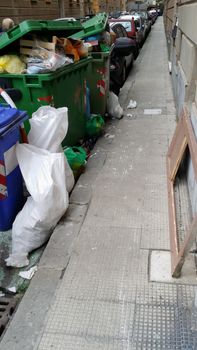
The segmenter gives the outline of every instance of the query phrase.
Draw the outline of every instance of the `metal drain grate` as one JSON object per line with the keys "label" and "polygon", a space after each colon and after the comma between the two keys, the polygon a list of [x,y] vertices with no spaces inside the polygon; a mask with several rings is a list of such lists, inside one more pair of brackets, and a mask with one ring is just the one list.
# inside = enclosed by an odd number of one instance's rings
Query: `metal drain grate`
{"label": "metal drain grate", "polygon": [[0,300],[0,336],[1,336],[3,332],[15,309],[16,308],[17,300],[13,298],[3,297],[1,297]]}

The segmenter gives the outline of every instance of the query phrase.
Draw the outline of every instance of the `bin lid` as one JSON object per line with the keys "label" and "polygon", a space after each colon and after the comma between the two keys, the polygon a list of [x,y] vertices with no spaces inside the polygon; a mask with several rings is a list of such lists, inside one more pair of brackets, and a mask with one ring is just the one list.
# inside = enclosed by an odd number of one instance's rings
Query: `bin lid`
{"label": "bin lid", "polygon": [[10,108],[0,107],[0,128],[3,128],[12,122],[18,117],[19,113],[19,111],[18,110],[14,108]]}
{"label": "bin lid", "polygon": [[23,111],[21,111],[15,108],[5,107],[0,107],[0,137],[6,133],[4,132],[6,132],[11,129],[11,127],[17,126],[17,125],[22,123],[24,120],[28,119],[27,113]]}
{"label": "bin lid", "polygon": [[82,23],[83,29],[70,36],[70,38],[75,39],[82,39],[86,37],[95,35],[104,31],[108,20],[108,15],[105,13],[99,13],[90,19]]}
{"label": "bin lid", "polygon": [[83,29],[82,25],[78,20],[74,21],[70,19],[71,20],[54,21],[56,20],[27,20],[22,22],[1,35],[0,45],[0,49],[1,49],[9,45],[18,39],[22,38],[25,34],[35,33],[40,32],[43,36],[45,33],[54,32],[51,34],[59,36],[60,35],[62,36],[64,31],[68,31],[70,35],[71,34],[72,34]]}

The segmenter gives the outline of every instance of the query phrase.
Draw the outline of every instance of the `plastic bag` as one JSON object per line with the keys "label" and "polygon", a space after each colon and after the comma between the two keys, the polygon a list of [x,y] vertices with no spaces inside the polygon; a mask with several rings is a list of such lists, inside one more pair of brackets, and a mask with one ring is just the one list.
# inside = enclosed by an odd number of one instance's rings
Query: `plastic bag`
{"label": "plastic bag", "polygon": [[[43,106],[38,109],[34,114],[33,112],[32,118],[29,120],[31,128],[28,136],[28,140],[29,144],[33,145],[40,148],[47,150],[51,152],[63,152],[61,144],[67,133],[68,127],[68,111],[67,107],[57,108],[49,106]],[[65,158],[66,181],[67,191],[70,192],[74,185],[74,178],[73,173],[66,159]]]}
{"label": "plastic bag", "polygon": [[5,55],[0,57],[0,73],[20,74],[23,72],[26,66],[24,62],[22,62],[20,58],[18,56],[14,55]]}
{"label": "plastic bag", "polygon": [[103,117],[99,115],[91,115],[90,119],[87,120],[86,125],[86,132],[89,137],[98,137],[102,133],[105,123]]}
{"label": "plastic bag", "polygon": [[80,58],[83,58],[88,56],[88,48],[85,44],[84,41],[78,40],[77,41],[73,43],[74,48],[76,48]]}
{"label": "plastic bag", "polygon": [[41,106],[37,111],[32,114],[32,117],[29,121],[31,127],[28,135],[28,139],[29,143],[37,147],[41,148],[46,149],[52,152],[56,152],[60,151],[60,146],[67,133],[68,129],[68,107],[56,108],[49,106]]}
{"label": "plastic bag", "polygon": [[75,177],[77,177],[80,172],[84,171],[84,170],[86,163],[87,154],[85,150],[81,147],[66,147],[68,148],[64,149],[64,153],[70,166],[73,171]]}
{"label": "plastic bag", "polygon": [[65,184],[65,172],[64,153],[52,153],[46,150],[43,150],[28,144],[16,144],[16,153],[20,168],[28,190],[31,196],[27,200],[23,208],[14,221],[12,229],[12,253],[6,261],[7,266],[15,266],[20,267],[28,265],[28,253],[39,247],[48,240],[54,228],[59,220],[65,212],[68,206],[68,193]]}
{"label": "plastic bag", "polygon": [[121,119],[123,116],[123,110],[119,103],[118,96],[113,93],[110,90],[109,95],[107,102],[107,110],[110,116],[115,117],[113,118]]}
{"label": "plastic bag", "polygon": [[80,57],[78,52],[77,49],[78,48],[75,48],[71,40],[68,39],[64,39],[64,45],[65,53],[68,55],[72,56],[74,60],[74,62],[75,62],[79,61]]}
{"label": "plastic bag", "polygon": [[54,71],[61,67],[67,63],[70,63],[70,59],[65,57],[65,55],[61,55],[41,47],[36,47],[38,48],[33,48],[31,52],[31,56],[27,59],[27,67],[26,72],[29,74],[35,74],[49,72]]}

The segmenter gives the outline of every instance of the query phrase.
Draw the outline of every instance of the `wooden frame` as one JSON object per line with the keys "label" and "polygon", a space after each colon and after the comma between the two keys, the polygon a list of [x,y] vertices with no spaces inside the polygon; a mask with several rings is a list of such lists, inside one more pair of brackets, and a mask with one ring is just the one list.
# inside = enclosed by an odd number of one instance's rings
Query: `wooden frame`
{"label": "wooden frame", "polygon": [[32,49],[37,47],[38,46],[42,48],[44,48],[50,51],[55,52],[55,42],[44,42],[37,39],[34,41],[35,40],[30,40],[20,39],[20,54],[27,55],[35,55],[33,50]]}
{"label": "wooden frame", "polygon": [[178,248],[177,232],[176,213],[174,191],[174,182],[182,159],[187,146],[188,146],[194,170],[195,177],[197,180],[197,143],[196,139],[191,122],[189,114],[186,108],[184,108],[172,139],[167,155],[167,171],[168,193],[169,221],[170,236],[171,254],[171,261],[172,277],[179,277],[181,272],[184,261],[186,255],[189,251],[192,245],[197,234],[197,213],[194,217],[189,228],[188,229],[182,247]]}

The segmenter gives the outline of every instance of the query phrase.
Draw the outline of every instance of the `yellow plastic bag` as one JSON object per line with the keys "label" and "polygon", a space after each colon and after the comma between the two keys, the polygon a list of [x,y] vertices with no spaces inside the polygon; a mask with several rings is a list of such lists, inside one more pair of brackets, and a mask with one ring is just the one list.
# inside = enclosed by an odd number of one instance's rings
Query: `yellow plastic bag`
{"label": "yellow plastic bag", "polygon": [[20,74],[22,73],[26,66],[24,62],[22,62],[20,58],[16,55],[5,55],[0,57],[0,73]]}

